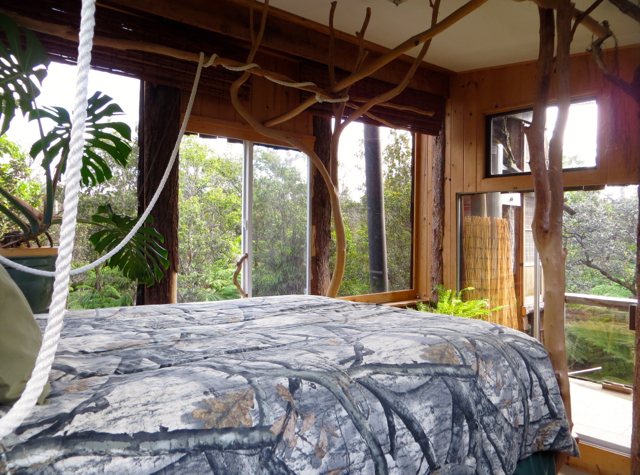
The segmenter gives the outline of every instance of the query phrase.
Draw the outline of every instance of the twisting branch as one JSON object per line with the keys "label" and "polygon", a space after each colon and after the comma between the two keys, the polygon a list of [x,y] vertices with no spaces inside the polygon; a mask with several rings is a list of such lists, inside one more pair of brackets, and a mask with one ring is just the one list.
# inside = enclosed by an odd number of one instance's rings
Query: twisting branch
{"label": "twisting branch", "polygon": [[[354,83],[371,75],[403,54],[413,48],[438,35],[474,11],[489,0],[471,0],[433,27],[425,31],[410,38],[395,48],[359,70],[354,72],[334,85],[322,96],[331,98],[335,98],[337,93],[342,91]],[[309,98],[305,103],[298,106],[292,110],[278,117],[269,120],[264,124],[270,127],[290,119],[310,107],[318,101],[316,98]],[[255,70],[250,70],[252,74]]]}
{"label": "twisting branch", "polygon": [[640,23],[640,7],[629,0],[609,0],[612,4],[616,6],[622,13],[634,19]]}
{"label": "twisting branch", "polygon": [[640,65],[636,68],[632,82],[628,82],[611,72],[602,57],[602,45],[607,38],[599,38],[591,44],[590,49],[589,49],[596,64],[602,72],[607,80],[635,100],[635,101],[640,106]]}
{"label": "twisting branch", "polygon": [[[573,7],[569,0],[558,0],[553,3],[558,8],[555,28],[558,34],[557,41],[556,68],[558,99],[558,114],[548,152],[548,169],[546,162],[547,154],[545,148],[544,134],[551,81],[554,64],[554,10],[539,7],[540,21],[540,44],[532,125],[525,130],[529,142],[530,160],[536,198],[533,225],[534,240],[541,258],[544,275],[545,318],[543,325],[544,335],[543,340],[553,366],[570,425],[571,418],[570,391],[564,332],[564,315],[565,269],[566,251],[563,247],[562,236],[563,207],[564,203],[562,165],[563,138],[570,106],[569,74],[569,58],[571,39],[571,22]],[[566,460],[566,455],[559,455],[556,460],[561,467]]]}
{"label": "twisting branch", "polygon": [[574,24],[571,31],[571,37],[573,41],[575,33],[580,23],[594,11],[604,0],[596,0],[585,12],[581,12],[575,19]]}
{"label": "twisting branch", "polygon": [[[334,63],[334,34],[333,21],[337,3],[332,3],[330,15],[329,75],[331,85],[327,95],[320,94],[310,98],[286,113],[261,123],[250,114],[242,105],[238,96],[239,89],[249,77],[251,71],[246,71],[231,87],[232,104],[253,129],[264,136],[287,142],[309,156],[325,181],[330,195],[337,246],[335,267],[327,295],[336,298],[343,278],[346,260],[346,236],[338,194],[338,151],[340,135],[347,125],[363,115],[376,118],[369,111],[373,106],[385,103],[402,92],[408,84],[429,48],[431,39],[486,2],[488,0],[471,0],[439,23],[437,19],[440,0],[436,0],[433,9],[431,28],[413,37],[366,66],[362,67],[366,53],[364,37],[372,13],[368,9],[361,29],[357,34],[359,41],[359,52],[354,71],[346,78],[336,82]],[[330,144],[330,171],[327,170],[313,150],[288,133],[269,128],[294,117],[315,103],[325,98],[333,99],[334,94],[345,100],[333,106],[337,124]],[[345,110],[348,90],[351,85],[376,71],[410,49],[423,43],[423,47],[401,83],[389,91],[365,102],[361,106],[350,105],[356,109],[344,121],[340,122]],[[252,45],[247,64],[252,62],[262,39],[268,6],[268,0],[263,9],[263,15],[259,34],[251,34]],[[299,87],[295,84],[286,84],[292,87]]]}

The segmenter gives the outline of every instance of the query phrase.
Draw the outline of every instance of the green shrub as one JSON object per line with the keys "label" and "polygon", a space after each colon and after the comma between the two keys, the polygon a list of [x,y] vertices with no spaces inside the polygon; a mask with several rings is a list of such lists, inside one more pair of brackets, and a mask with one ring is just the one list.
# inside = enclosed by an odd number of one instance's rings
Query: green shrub
{"label": "green shrub", "polygon": [[431,301],[427,304],[420,302],[416,304],[419,311],[479,319],[484,319],[493,312],[499,310],[504,307],[499,306],[489,310],[488,299],[471,300],[463,301],[462,296],[462,292],[475,289],[472,286],[458,291],[444,289],[441,285],[438,288],[438,301],[435,307]]}

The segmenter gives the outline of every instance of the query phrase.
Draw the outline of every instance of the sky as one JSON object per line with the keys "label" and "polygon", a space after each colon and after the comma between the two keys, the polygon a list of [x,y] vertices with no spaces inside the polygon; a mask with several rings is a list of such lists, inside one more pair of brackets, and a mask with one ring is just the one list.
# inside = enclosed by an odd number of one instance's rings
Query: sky
{"label": "sky", "polygon": [[[89,77],[89,98],[96,91],[101,91],[112,97],[123,110],[125,114],[118,117],[118,121],[126,122],[134,132],[138,122],[139,94],[139,81],[134,79],[98,71],[91,70]],[[46,106],[64,107],[71,112],[75,93],[75,81],[76,67],[53,62],[49,65],[48,76],[44,79],[41,93],[36,100],[39,107]],[[21,145],[27,151],[39,137],[38,127],[35,121],[30,123],[18,113],[12,122],[11,127],[7,135],[9,139]]]}

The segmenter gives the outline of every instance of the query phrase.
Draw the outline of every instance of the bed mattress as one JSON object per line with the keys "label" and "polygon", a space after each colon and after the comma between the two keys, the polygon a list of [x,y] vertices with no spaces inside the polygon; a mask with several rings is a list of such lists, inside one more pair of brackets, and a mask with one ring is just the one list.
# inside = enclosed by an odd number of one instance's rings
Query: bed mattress
{"label": "bed mattress", "polygon": [[547,352],[536,340],[516,331],[488,322],[312,296],[286,296],[214,302],[77,311],[68,313],[51,375],[50,404],[36,407],[16,433],[5,439],[0,472],[46,474],[70,473],[185,474],[512,474],[518,461],[535,452],[553,450],[578,455]]}

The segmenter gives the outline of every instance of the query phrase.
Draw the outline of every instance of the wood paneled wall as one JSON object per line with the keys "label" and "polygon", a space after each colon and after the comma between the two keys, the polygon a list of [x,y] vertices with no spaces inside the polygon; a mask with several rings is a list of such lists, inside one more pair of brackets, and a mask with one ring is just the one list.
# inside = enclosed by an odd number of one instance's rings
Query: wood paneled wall
{"label": "wood paneled wall", "polygon": [[[536,62],[528,62],[457,74],[451,78],[451,96],[448,102],[446,120],[446,215],[444,253],[445,270],[444,275],[445,287],[456,288],[456,243],[457,195],[463,193],[534,189],[531,175],[485,178],[485,119],[486,115],[533,106]],[[592,170],[568,171],[564,174],[564,186],[617,185],[638,183],[640,160],[640,127],[638,107],[632,99],[615,89],[605,80],[589,55],[583,54],[571,57],[571,98],[596,98],[598,102],[597,168]],[[640,63],[640,45],[618,49],[617,56],[620,76],[630,82],[635,69]],[[605,57],[608,64],[615,65],[614,53],[610,50]],[[555,84],[551,92],[551,101],[555,96]]]}
{"label": "wood paneled wall", "polygon": [[[265,142],[277,145],[288,145],[267,138],[255,132],[234,108],[229,97],[220,97],[198,94],[196,98],[187,129],[190,132],[261,142]],[[279,115],[294,107],[300,103],[300,95],[297,89],[283,87],[261,77],[252,76],[248,81],[251,85],[249,97],[245,102],[245,106],[260,121]],[[314,138],[313,134],[312,115],[305,112],[293,119],[273,128],[292,133],[313,147]],[[255,61],[264,68],[280,72],[295,80],[299,80],[299,66],[297,61],[264,54],[258,54]],[[184,90],[183,94],[182,107],[184,112],[190,93]]]}

